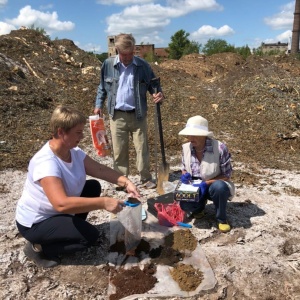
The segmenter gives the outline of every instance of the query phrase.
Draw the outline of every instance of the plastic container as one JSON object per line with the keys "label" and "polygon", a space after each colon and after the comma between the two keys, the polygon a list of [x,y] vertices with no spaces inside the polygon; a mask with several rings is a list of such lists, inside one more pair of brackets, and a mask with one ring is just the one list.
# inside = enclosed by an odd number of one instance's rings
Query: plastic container
{"label": "plastic container", "polygon": [[175,185],[172,183],[168,181],[163,181],[163,189],[165,194],[168,193],[173,192],[175,191],[176,185]]}

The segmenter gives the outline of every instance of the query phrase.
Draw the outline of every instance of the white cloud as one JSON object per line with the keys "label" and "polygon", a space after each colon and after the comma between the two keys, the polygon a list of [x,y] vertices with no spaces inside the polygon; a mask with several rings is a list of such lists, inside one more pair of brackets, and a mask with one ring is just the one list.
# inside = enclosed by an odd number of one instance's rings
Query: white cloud
{"label": "white cloud", "polygon": [[157,31],[162,31],[164,27],[170,23],[170,18],[168,18],[166,14],[166,10],[159,5],[146,5],[144,6],[132,6],[125,9],[121,13],[112,15],[108,17],[106,21],[108,25],[107,31],[108,35],[112,35],[117,34],[121,32],[126,32],[141,36],[142,35],[146,35],[150,37]]}
{"label": "white cloud", "polygon": [[219,28],[216,28],[209,25],[203,25],[196,31],[190,34],[189,39],[195,41],[203,43],[212,38],[221,38],[221,37],[233,35],[235,32],[232,28],[227,25],[225,25]]}
{"label": "white cloud", "polygon": [[45,4],[47,5],[42,5],[38,8],[41,10],[48,10],[53,8],[53,4]]}
{"label": "white cloud", "polygon": [[5,6],[6,5],[8,1],[6,0],[0,0],[0,8]]}
{"label": "white cloud", "polygon": [[187,12],[191,12],[197,10],[215,11],[216,10],[223,10],[223,7],[220,5],[214,0],[201,0],[203,1],[197,0],[168,0],[167,2],[169,6],[178,10]]}
{"label": "white cloud", "polygon": [[284,43],[291,43],[292,33],[291,29],[286,31],[278,35],[274,38],[270,39],[267,39],[263,42],[266,43],[275,43],[279,42]]}
{"label": "white cloud", "polygon": [[98,53],[107,52],[107,50],[106,48],[103,52],[102,50],[100,46],[101,45],[96,45],[92,43],[84,44],[86,45],[81,45],[79,41],[74,41],[74,44],[78,46],[81,49],[88,52],[92,52],[97,54]]}
{"label": "white cloud", "polygon": [[281,12],[270,17],[266,17],[264,20],[265,24],[276,30],[280,29],[284,29],[291,28],[293,25],[295,3],[294,1],[287,4],[281,8]]}
{"label": "white cloud", "polygon": [[58,20],[58,15],[56,12],[48,13],[50,12],[45,13],[37,10],[32,9],[31,6],[25,6],[19,11],[19,15],[13,19],[6,19],[5,21],[10,24],[16,27],[26,26],[29,27],[33,25],[36,27],[42,28],[49,34],[59,31],[69,31],[74,29],[75,24],[69,21],[62,21]]}
{"label": "white cloud", "polygon": [[154,32],[153,35],[149,36],[145,35],[146,36],[139,36],[139,43],[148,44],[163,44],[164,42],[164,40],[163,39],[159,37],[158,32]]}
{"label": "white cloud", "polygon": [[154,1],[150,0],[98,0],[97,3],[104,5],[117,5],[124,6],[137,4],[140,5],[150,3]]}
{"label": "white cloud", "polygon": [[290,30],[288,30],[282,33],[277,36],[277,41],[283,42],[287,42],[290,43],[291,41],[292,35],[292,31]]}
{"label": "white cloud", "polygon": [[[172,19],[189,14],[198,10],[221,10],[224,8],[215,2],[215,0],[205,0],[201,1],[197,0],[174,0],[170,1],[167,1],[167,6],[163,6],[159,4],[154,4],[154,3],[142,5],[134,5],[124,8],[124,10],[117,14],[113,14],[106,19],[106,23],[108,24],[106,31],[108,35],[114,35],[122,32],[131,33],[134,35],[138,43],[141,42],[148,43],[163,44],[162,39],[158,37],[158,33],[163,31],[166,26],[169,25]],[[138,3],[141,4],[142,0]]]}
{"label": "white cloud", "polygon": [[1,22],[0,23],[0,35],[8,34],[12,31],[10,30],[16,30],[16,27],[7,23]]}

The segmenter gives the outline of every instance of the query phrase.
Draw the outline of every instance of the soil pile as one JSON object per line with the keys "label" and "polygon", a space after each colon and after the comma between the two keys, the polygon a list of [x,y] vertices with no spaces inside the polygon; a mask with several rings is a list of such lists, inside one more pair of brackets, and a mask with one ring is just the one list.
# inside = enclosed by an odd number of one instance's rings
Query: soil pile
{"label": "soil pile", "polygon": [[[254,56],[244,60],[241,56],[231,53],[223,53],[208,57],[194,54],[186,56],[177,61],[170,60],[153,66],[156,76],[160,77],[166,99],[162,108],[162,118],[167,161],[170,162],[171,156],[180,154],[183,138],[178,136],[178,132],[183,128],[188,118],[199,113],[208,119],[210,128],[218,139],[226,141],[235,160],[248,164],[277,168],[290,169],[299,168],[300,122],[299,87],[300,61],[290,56],[258,57]],[[72,105],[82,110],[87,116],[92,114],[98,85],[101,63],[92,55],[80,50],[71,40],[50,40],[36,31],[27,29],[13,31],[8,35],[0,35],[0,122],[2,129],[0,135],[1,169],[11,168],[24,169],[33,153],[49,138],[48,123],[53,108],[60,103]],[[154,151],[155,132],[154,117],[154,106],[149,98],[149,135],[152,166],[155,158]],[[132,162],[134,174],[134,152],[132,152]]]}
{"label": "soil pile", "polygon": [[[167,162],[171,165],[170,181],[179,179],[178,167],[184,138],[178,135],[189,117],[199,114],[208,119],[210,128],[218,139],[227,143],[232,155],[234,170],[233,180],[236,184],[237,194],[233,201],[228,204],[228,216],[233,228],[229,234],[221,234],[215,229],[214,206],[208,203],[204,219],[193,221],[192,232],[204,250],[218,281],[217,289],[206,295],[200,295],[205,299],[298,299],[300,294],[299,285],[299,210],[300,180],[299,176],[300,160],[300,61],[291,56],[250,57],[246,60],[236,54],[224,53],[207,57],[200,55],[188,55],[177,61],[170,60],[153,66],[156,76],[160,77],[166,99],[161,109]],[[30,158],[50,137],[48,126],[51,113],[58,104],[67,104],[79,108],[88,116],[92,114],[98,85],[101,63],[92,55],[81,50],[70,40],[50,40],[34,30],[17,30],[0,37],[0,166],[1,176],[0,185],[2,216],[0,223],[0,235],[1,273],[0,296],[4,299],[32,299],[45,297],[51,299],[83,299],[107,299],[108,277],[110,269],[106,263],[110,245],[109,227],[110,217],[106,211],[93,212],[89,217],[99,230],[99,243],[83,253],[74,254],[64,258],[61,265],[53,269],[39,269],[24,257],[22,250],[24,239],[19,236],[13,219],[16,201],[21,195],[26,169]],[[151,171],[155,171],[155,108],[149,96],[149,112],[148,116],[151,163]],[[180,249],[170,248],[174,252],[171,256],[158,249],[152,249],[153,260],[160,259],[172,264],[180,263]],[[116,192],[112,186],[103,184],[104,195],[123,198],[122,192]],[[135,175],[135,153],[131,146],[131,175]],[[84,149],[91,148],[91,138],[87,135],[80,145]],[[143,191],[143,205],[147,198],[156,197],[155,191]],[[152,266],[146,275],[152,275]],[[183,270],[188,274],[194,270]],[[102,163],[110,163],[109,158]],[[198,295],[189,299],[199,299]]]}

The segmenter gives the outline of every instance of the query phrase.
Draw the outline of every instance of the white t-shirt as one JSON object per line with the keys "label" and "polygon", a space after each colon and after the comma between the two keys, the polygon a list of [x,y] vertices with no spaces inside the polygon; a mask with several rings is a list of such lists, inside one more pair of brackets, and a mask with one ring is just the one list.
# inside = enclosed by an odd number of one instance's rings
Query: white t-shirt
{"label": "white t-shirt", "polygon": [[86,181],[86,174],[83,160],[84,161],[86,154],[78,147],[71,149],[71,163],[65,162],[53,154],[48,141],[33,157],[30,161],[26,180],[22,195],[17,204],[16,213],[16,220],[22,225],[26,227],[30,227],[34,224],[42,221],[52,216],[59,214],[53,207],[44,192],[39,180],[48,176],[54,176],[59,178],[62,180],[67,196],[80,196]]}

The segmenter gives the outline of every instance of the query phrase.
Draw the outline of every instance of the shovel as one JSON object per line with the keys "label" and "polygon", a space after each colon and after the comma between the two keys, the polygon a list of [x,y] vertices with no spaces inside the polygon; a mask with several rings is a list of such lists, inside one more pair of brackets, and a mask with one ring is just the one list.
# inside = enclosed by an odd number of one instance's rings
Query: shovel
{"label": "shovel", "polygon": [[[169,179],[169,172],[170,168],[168,163],[166,161],[164,147],[163,132],[162,127],[161,116],[160,107],[160,103],[156,103],[156,112],[158,125],[160,141],[161,150],[162,158],[162,164],[159,166],[158,170],[157,181],[157,186],[156,190],[158,194],[162,195],[164,194],[163,185],[163,181],[168,181]],[[151,79],[151,85],[153,89],[154,93],[157,93],[157,89],[160,83],[160,77]]]}

